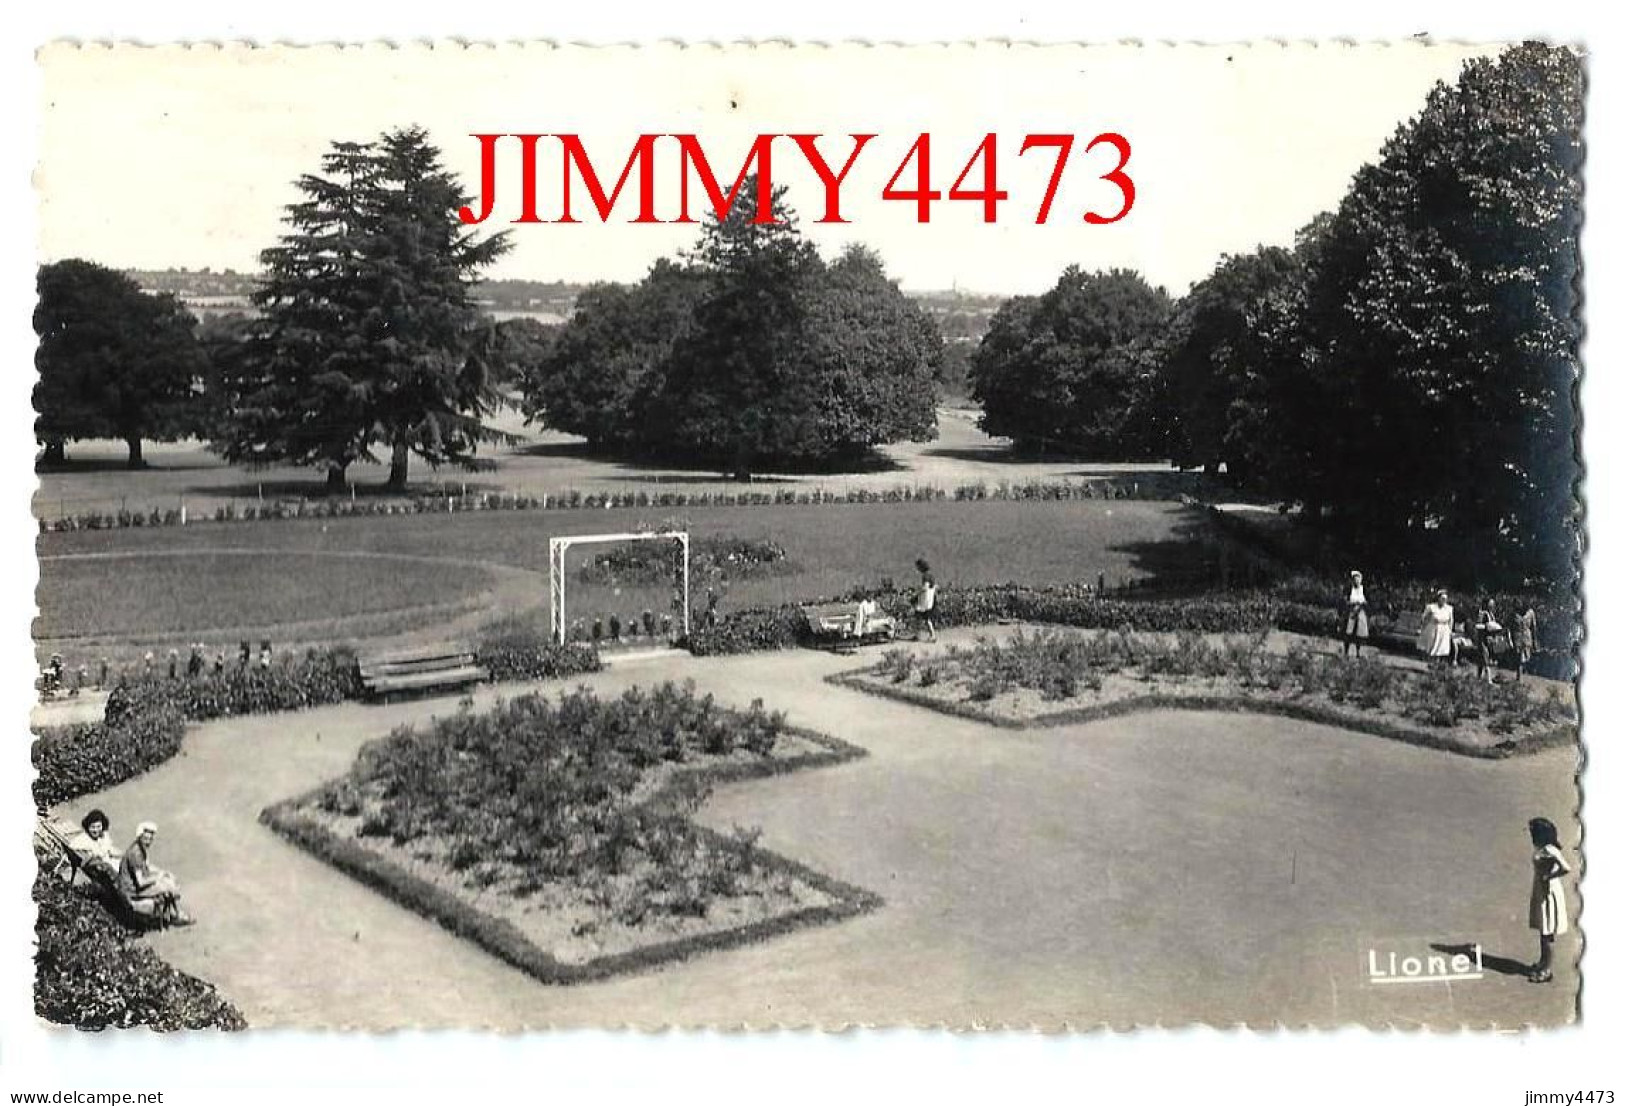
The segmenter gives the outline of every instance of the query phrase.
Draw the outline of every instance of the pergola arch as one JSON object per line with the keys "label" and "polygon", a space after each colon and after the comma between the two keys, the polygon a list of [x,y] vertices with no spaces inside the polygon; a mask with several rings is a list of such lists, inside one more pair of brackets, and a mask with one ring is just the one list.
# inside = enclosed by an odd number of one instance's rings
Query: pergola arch
{"label": "pergola arch", "polygon": [[690,554],[689,535],[687,531],[666,530],[662,531],[577,535],[549,538],[550,624],[551,636],[557,644],[566,644],[569,623],[566,614],[567,552],[572,546],[658,540],[679,542],[682,552],[681,583],[682,609],[682,634],[686,638],[690,631],[690,591],[689,584]]}

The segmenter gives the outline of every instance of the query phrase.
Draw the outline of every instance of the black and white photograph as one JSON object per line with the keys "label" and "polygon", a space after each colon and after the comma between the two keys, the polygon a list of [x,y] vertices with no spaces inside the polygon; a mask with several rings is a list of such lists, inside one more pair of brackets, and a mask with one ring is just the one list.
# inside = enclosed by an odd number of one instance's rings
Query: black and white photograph
{"label": "black and white photograph", "polygon": [[1586,532],[1581,426],[1588,54],[1574,43],[1414,39],[1381,43],[491,44],[258,45],[57,42],[40,48],[33,379],[32,877],[32,1013],[55,1033],[459,1030],[519,1034],[576,1029],[1379,1030],[1574,1032],[1585,982],[1582,672]]}

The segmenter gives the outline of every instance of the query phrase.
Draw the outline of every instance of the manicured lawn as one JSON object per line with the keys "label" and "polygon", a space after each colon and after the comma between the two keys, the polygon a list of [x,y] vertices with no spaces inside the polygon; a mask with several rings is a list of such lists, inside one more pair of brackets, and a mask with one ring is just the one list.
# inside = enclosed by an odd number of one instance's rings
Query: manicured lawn
{"label": "manicured lawn", "polygon": [[469,599],[490,582],[490,574],[475,565],[452,571],[437,563],[399,558],[353,557],[310,551],[199,551],[179,550],[42,559],[38,596],[43,634],[55,639],[114,636],[148,639],[163,635],[324,622],[416,609],[445,616],[447,606]]}
{"label": "manicured lawn", "polygon": [[[1107,576],[1109,582],[1145,577],[1172,565],[1187,570],[1196,554],[1190,540],[1204,524],[1196,511],[1166,502],[1085,500],[1057,502],[951,501],[805,506],[481,512],[52,533],[38,537],[43,577],[36,637],[47,642],[87,634],[108,637],[276,622],[324,624],[281,640],[328,641],[355,635],[346,618],[458,600],[477,590],[485,568],[511,578],[502,600],[505,611],[546,609],[548,538],[558,535],[630,530],[677,520],[696,534],[772,539],[787,550],[789,570],[738,581],[722,597],[723,611],[828,596],[887,578],[911,584],[915,558],[926,557],[943,585],[1018,581],[1035,586]],[[660,592],[597,597],[577,587],[571,615],[662,612]],[[100,560],[54,560],[64,554],[119,554]],[[434,557],[435,565],[394,558]],[[141,587],[122,586],[137,572]],[[179,559],[149,555],[191,553]]]}

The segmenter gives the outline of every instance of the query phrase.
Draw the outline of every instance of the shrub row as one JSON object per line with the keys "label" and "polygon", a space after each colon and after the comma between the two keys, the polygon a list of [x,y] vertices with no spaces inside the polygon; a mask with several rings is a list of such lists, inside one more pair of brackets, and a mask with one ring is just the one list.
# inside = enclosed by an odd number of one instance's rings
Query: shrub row
{"label": "shrub row", "polygon": [[[102,722],[41,730],[31,753],[38,775],[32,788],[37,806],[44,808],[126,781],[168,760],[178,752],[186,723],[242,715],[294,710],[358,699],[363,692],[354,651],[341,645],[281,658],[268,667],[251,666],[172,679],[152,674],[123,679],[110,691]],[[566,677],[599,670],[597,651],[580,645],[555,646],[521,623],[489,626],[476,649],[477,661],[497,680]]]}
{"label": "shrub row", "polygon": [[[1315,610],[1299,604],[1280,603],[1263,594],[1247,593],[1179,598],[1133,599],[1100,595],[1084,584],[1042,588],[1004,584],[983,586],[939,588],[933,621],[939,627],[982,625],[1003,621],[1031,621],[1091,629],[1128,627],[1147,632],[1253,633],[1272,627],[1319,633],[1335,630],[1336,612]],[[773,608],[754,608],[733,612],[693,630],[686,644],[697,655],[717,655],[786,648],[811,643],[811,633],[798,605],[786,605]],[[910,618],[912,595],[907,591],[893,590],[871,595],[885,612],[899,619]],[[849,602],[860,597],[857,592],[816,602]]]}
{"label": "shrub row", "polygon": [[[1041,482],[962,485],[951,489],[931,486],[898,486],[886,489],[855,488],[840,490],[783,488],[773,491],[681,491],[569,492],[533,495],[507,492],[452,494],[419,493],[391,499],[302,499],[222,505],[210,516],[194,513],[186,517],[189,523],[317,519],[476,511],[845,504],[999,500],[1044,501],[1140,499],[1165,500],[1179,498],[1168,482],[1148,474],[1144,481]],[[114,529],[179,525],[183,518],[181,510],[156,508],[149,511],[86,512],[38,522],[41,532]]]}
{"label": "shrub row", "polygon": [[476,646],[476,662],[488,672],[492,680],[499,682],[518,680],[561,679],[599,671],[602,666],[597,650],[583,644],[573,643],[562,645],[551,642],[545,634],[524,618],[498,620],[482,630]]}
{"label": "shrub row", "polygon": [[208,983],[174,969],[124,929],[99,903],[57,879],[42,873],[35,880],[33,895],[38,906],[35,990],[35,1012],[47,1021],[89,1029],[148,1027],[156,1030],[205,1029],[239,1030],[247,1027],[243,1015]]}
{"label": "shrub row", "polygon": [[272,712],[335,703],[360,695],[360,686],[354,654],[345,648],[311,650],[298,657],[285,657],[267,668],[252,666],[183,678],[144,675],[121,680],[109,694],[102,722],[41,731],[33,747],[33,762],[38,772],[33,788],[36,803],[43,808],[123,782],[165,762],[179,750],[185,723],[236,715]]}

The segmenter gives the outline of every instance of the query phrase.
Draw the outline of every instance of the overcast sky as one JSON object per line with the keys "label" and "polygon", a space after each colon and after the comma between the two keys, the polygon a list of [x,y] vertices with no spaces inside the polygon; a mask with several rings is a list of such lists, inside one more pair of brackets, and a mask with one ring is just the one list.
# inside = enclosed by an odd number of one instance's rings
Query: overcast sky
{"label": "overcast sky", "polygon": [[[1338,201],[1357,167],[1377,156],[1384,138],[1419,110],[1430,87],[1494,47],[1402,43],[1396,45],[784,47],[302,47],[50,47],[42,53],[46,107],[36,179],[41,200],[41,260],[82,257],[120,268],[211,267],[253,271],[259,250],[275,241],[295,177],[314,170],[328,144],[414,123],[425,127],[472,192],[478,181],[478,132],[579,133],[602,173],[613,180],[638,133],[696,132],[720,177],[731,179],[755,133],[822,132],[820,148],[836,167],[851,149],[848,132],[875,132],[842,192],[846,226],[815,225],[823,193],[792,144],[776,149],[774,167],[812,240],[829,256],[853,240],[875,247],[905,288],[1017,293],[1047,288],[1065,266],[1136,268],[1177,294],[1209,272],[1221,254],[1291,241],[1294,230]],[[513,251],[487,275],[545,280],[636,280],[654,259],[692,244],[695,227],[631,225],[630,202],[605,224],[517,226]],[[985,132],[1000,134],[999,186],[1011,193],[994,226],[982,223],[979,203],[938,203],[929,224],[917,224],[913,205],[878,198],[888,179],[921,131],[933,134],[932,186],[946,191]],[[1117,160],[1104,146],[1085,159],[1082,146],[1101,131],[1116,131],[1131,142],[1136,206],[1114,226],[1087,226],[1082,211],[1114,212],[1117,188],[1098,180]],[[1046,225],[1033,225],[1053,161],[1047,150],[1016,157],[1023,135],[1048,131],[1080,136]],[[657,154],[657,211],[675,213],[679,167],[674,142]],[[501,150],[497,220],[516,216],[517,161],[512,140]],[[542,214],[557,206],[557,154],[540,165]]]}

